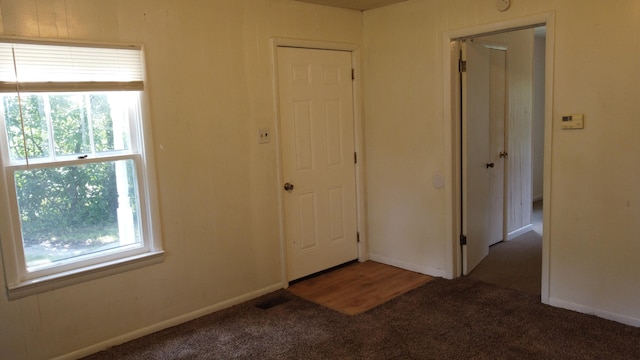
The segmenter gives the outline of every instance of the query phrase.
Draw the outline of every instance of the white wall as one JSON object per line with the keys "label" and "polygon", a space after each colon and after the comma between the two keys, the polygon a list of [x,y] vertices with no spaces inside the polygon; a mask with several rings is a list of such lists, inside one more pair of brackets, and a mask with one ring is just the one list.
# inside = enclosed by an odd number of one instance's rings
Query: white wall
{"label": "white wall", "polygon": [[[147,88],[153,125],[166,260],[161,264],[9,302],[5,294],[0,295],[0,359],[43,359],[65,354],[142,329],[181,320],[281,286],[281,260],[276,153],[276,142],[258,145],[258,127],[275,129],[270,37],[294,38],[360,44],[362,39],[362,13],[283,0],[126,0],[3,0],[0,4],[0,34],[95,41],[140,43],[145,46],[148,70]],[[5,288],[4,274],[0,274],[0,287]]]}
{"label": "white wall", "polygon": [[363,56],[365,73],[365,92],[364,101],[368,227],[370,255],[372,259],[437,276],[444,276],[446,269],[446,242],[443,236],[446,232],[445,191],[438,187],[438,179],[444,178],[444,125],[442,119],[442,74],[438,47],[441,41],[441,30],[438,24],[440,2],[410,2],[365,12],[365,52]]}
{"label": "white wall", "polygon": [[[431,176],[445,173],[445,139],[450,133],[445,133],[443,69],[444,51],[442,37],[445,32],[555,11],[555,42],[553,94],[553,125],[550,130],[550,198],[545,200],[550,221],[545,224],[545,233],[549,238],[549,300],[552,304],[593,313],[640,326],[640,229],[637,225],[640,218],[640,151],[638,114],[640,110],[640,72],[636,71],[640,50],[640,0],[622,0],[614,2],[571,0],[515,0],[507,12],[497,12],[494,0],[410,1],[364,13],[365,100],[369,230],[372,252],[425,268],[446,269],[449,255],[447,246],[451,241],[445,224],[450,206],[446,201],[445,190],[431,186]],[[561,131],[559,120],[562,114],[585,113],[585,130]]]}

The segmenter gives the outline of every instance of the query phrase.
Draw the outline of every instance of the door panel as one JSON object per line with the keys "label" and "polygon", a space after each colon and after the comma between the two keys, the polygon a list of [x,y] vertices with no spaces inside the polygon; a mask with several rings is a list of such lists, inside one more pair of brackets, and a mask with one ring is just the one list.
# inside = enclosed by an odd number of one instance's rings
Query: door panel
{"label": "door panel", "polygon": [[350,52],[279,47],[277,51],[279,76],[280,116],[280,142],[282,153],[282,182],[292,184],[294,188],[289,191],[283,190],[284,221],[287,256],[288,280],[294,280],[355,259],[357,255],[356,194],[354,154],[354,119]]}
{"label": "door panel", "polygon": [[490,235],[489,220],[490,196],[490,175],[492,168],[486,165],[491,163],[490,146],[490,51],[482,45],[465,40],[462,44],[463,57],[466,61],[466,72],[462,72],[462,129],[463,139],[462,144],[463,188],[463,232],[467,237],[467,244],[463,246],[463,274],[467,276],[484,258],[488,253]]}

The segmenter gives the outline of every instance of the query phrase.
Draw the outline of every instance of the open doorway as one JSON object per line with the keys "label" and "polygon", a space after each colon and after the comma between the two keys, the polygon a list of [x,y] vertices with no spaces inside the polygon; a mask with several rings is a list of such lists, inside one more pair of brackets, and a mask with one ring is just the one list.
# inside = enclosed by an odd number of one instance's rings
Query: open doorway
{"label": "open doorway", "polygon": [[[528,172],[523,178],[530,179],[516,196],[513,191],[523,184],[505,177],[507,189],[505,198],[504,241],[512,241],[522,234],[534,231],[534,200],[540,200],[550,193],[550,174],[551,110],[553,62],[549,60],[553,58],[553,21],[554,14],[550,13],[525,19],[520,19],[504,23],[489,24],[444,34],[450,50],[448,56],[449,76],[447,80],[451,82],[451,97],[445,99],[445,107],[450,106],[452,142],[452,153],[451,164],[454,182],[452,191],[454,236],[455,240],[452,247],[453,269],[454,276],[463,275],[466,256],[474,239],[465,237],[469,218],[473,220],[473,214],[465,211],[468,182],[463,156],[468,149],[462,149],[467,145],[463,125],[459,122],[464,108],[461,104],[463,91],[460,81],[462,76],[458,71],[458,58],[462,47],[461,40],[501,35],[505,36],[519,30],[528,29],[532,35],[531,48],[534,47],[534,28],[541,28],[536,32],[542,35],[547,34],[551,39],[541,44],[545,51],[541,56],[544,61],[542,91],[542,116],[535,114],[543,120],[542,151],[539,142],[535,144],[533,119],[524,124],[508,123],[507,135],[508,151],[510,157],[527,158],[529,162],[513,163],[510,158],[505,173],[511,174],[515,171],[522,171],[525,167]],[[539,254],[540,259],[537,276],[540,280],[539,291],[543,302],[548,302],[549,270],[548,261],[549,241],[548,232],[543,232]],[[511,138],[514,127],[521,125],[528,129],[529,143]],[[542,191],[534,194],[533,172],[542,169],[539,173],[542,178]],[[547,226],[550,216],[548,209],[550,202],[538,203],[544,210],[540,217]],[[513,210],[510,206],[509,201],[521,202],[522,208]],[[533,162],[543,158],[543,165],[534,167]],[[514,220],[524,219],[523,224],[513,227]],[[513,108],[506,110],[508,119],[512,117]],[[528,86],[533,87],[531,74]],[[489,166],[492,161],[486,161],[483,166]],[[533,111],[533,104],[529,111],[529,117]],[[522,82],[514,85],[510,86],[522,86]],[[535,156],[533,151],[539,151]],[[531,89],[530,96],[534,97]]]}
{"label": "open doorway", "polygon": [[[545,27],[536,27],[465,39],[462,44],[463,58],[467,62],[465,71],[462,75],[462,148],[463,206],[463,223],[469,245],[463,259],[463,274],[494,284],[540,294],[542,259],[542,162],[544,150],[544,107],[544,63]],[[483,181],[488,183],[487,190],[481,186]]]}

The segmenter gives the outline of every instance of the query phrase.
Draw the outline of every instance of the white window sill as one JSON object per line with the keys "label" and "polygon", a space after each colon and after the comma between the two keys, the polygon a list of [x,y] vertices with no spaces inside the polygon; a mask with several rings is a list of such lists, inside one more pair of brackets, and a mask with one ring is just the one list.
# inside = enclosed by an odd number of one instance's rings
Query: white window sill
{"label": "white window sill", "polygon": [[112,261],[53,275],[46,276],[39,278],[25,281],[19,284],[8,287],[8,296],[9,300],[13,300],[40,293],[84,282],[152,265],[162,262],[164,258],[164,251],[157,251]]}

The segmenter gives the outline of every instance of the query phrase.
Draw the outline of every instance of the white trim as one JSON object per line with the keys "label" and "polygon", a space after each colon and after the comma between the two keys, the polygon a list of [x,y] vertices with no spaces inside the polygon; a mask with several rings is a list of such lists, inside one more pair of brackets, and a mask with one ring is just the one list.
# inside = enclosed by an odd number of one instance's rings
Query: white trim
{"label": "white trim", "polygon": [[[275,49],[280,46],[283,47],[290,47],[314,49],[327,50],[347,51],[352,52],[359,50],[359,45],[355,44],[347,43],[334,42],[318,41],[299,39],[281,38],[272,38],[272,48],[274,52],[273,56],[278,54],[275,54]],[[273,58],[274,63],[273,64],[275,67],[277,58]]]}
{"label": "white trim", "polygon": [[549,201],[543,201],[543,222],[544,226],[542,251],[541,298],[543,303],[548,302],[550,297],[550,275],[551,271],[550,266],[551,218],[551,206],[550,208],[551,194],[552,144],[553,138],[553,104],[555,44],[555,12],[549,14],[546,22],[545,67],[545,88],[544,131],[544,150],[543,179],[543,198]]}
{"label": "white trim", "polygon": [[460,156],[455,157],[456,149],[460,149],[460,137],[455,135],[460,133],[460,122],[452,119],[460,119],[460,106],[453,104],[460,104],[460,91],[455,90],[459,87],[452,84],[460,77],[459,72],[455,71],[461,49],[460,43],[451,41],[445,33],[443,51],[444,56],[443,71],[443,91],[444,105],[443,109],[444,129],[444,152],[445,184],[451,184],[444,187],[445,199],[445,239],[454,239],[454,241],[446,241],[445,250],[449,256],[445,256],[446,272],[446,278],[451,279],[461,276],[462,265],[461,260],[461,249],[459,245],[459,239],[461,227],[460,190],[452,188],[461,182],[460,173],[461,161]]}
{"label": "white trim", "polygon": [[543,197],[550,200],[543,202],[543,221],[545,225],[543,237],[541,301],[546,304],[549,300],[550,268],[549,256],[551,234],[550,230],[551,170],[553,94],[555,31],[555,12],[549,12],[536,15],[486,24],[444,32],[442,39],[443,67],[443,113],[445,121],[445,169],[447,174],[451,174],[449,185],[445,187],[446,197],[452,205],[446,216],[446,228],[449,229],[447,247],[449,268],[445,271],[453,277],[461,277],[460,260],[459,256],[461,247],[459,241],[460,205],[458,200],[460,196],[459,151],[459,129],[457,129],[457,110],[454,103],[455,93],[459,86],[453,79],[458,77],[457,69],[452,66],[452,51],[455,47],[453,43],[456,39],[472,37],[478,35],[506,31],[539,25],[546,25],[547,33],[546,43],[545,96],[545,109],[544,192]]}
{"label": "white trim", "polygon": [[[163,251],[162,219],[159,206],[159,193],[157,181],[157,176],[155,154],[153,139],[152,116],[150,109],[149,101],[150,95],[146,92],[141,92],[138,101],[138,111],[139,121],[134,124],[130,122],[130,126],[139,126],[135,133],[139,136],[136,140],[132,139],[132,146],[136,146],[136,152],[144,154],[142,162],[138,163],[138,182],[145,185],[137,190],[145,193],[139,197],[142,201],[140,202],[141,216],[146,218],[146,226],[143,233],[151,250],[156,251]],[[147,82],[146,61],[146,54],[143,47],[142,52],[142,61],[143,81]]]}
{"label": "white trim", "polygon": [[76,359],[87,356],[117,345],[175,326],[216,312],[278,290],[283,288],[280,283],[277,283],[258,290],[209,306],[166,320],[157,323],[110,339],[81,349],[52,359],[55,360],[66,360]]}
{"label": "white trim", "polygon": [[483,39],[471,39],[471,41],[480,44],[489,49],[497,50],[502,51],[507,51],[508,49],[508,44],[496,41],[490,41]]}
{"label": "white trim", "polygon": [[533,224],[530,224],[513,231],[508,233],[507,237],[507,241],[512,240],[517,237],[528,232],[533,230]]}
{"label": "white trim", "polygon": [[141,159],[141,154],[127,150],[125,151],[117,151],[100,153],[84,158],[78,158],[77,153],[76,155],[62,156],[55,158],[51,157],[47,158],[37,158],[29,159],[29,164],[27,165],[25,160],[13,160],[14,164],[7,165],[6,168],[14,171],[40,169],[59,167],[74,166],[90,164],[98,164],[106,162],[111,162],[127,160],[138,161],[139,156]]}
{"label": "white trim", "polygon": [[164,260],[164,251],[158,251],[156,252],[146,252],[142,254],[116,260],[109,262],[103,262],[90,266],[83,267],[64,272],[56,273],[46,276],[42,276],[32,279],[23,281],[14,286],[8,285],[8,296],[9,300],[13,300],[40,293],[112,275],[160,263]]}
{"label": "white trim", "polygon": [[365,166],[364,123],[362,113],[362,108],[363,104],[360,94],[363,94],[363,87],[362,75],[360,68],[360,50],[355,48],[352,52],[352,67],[354,70],[355,78],[353,82],[354,124],[354,147],[357,154],[356,173],[356,188],[357,224],[359,237],[358,250],[358,259],[361,263],[370,259],[367,237],[367,222],[365,184]]}
{"label": "white trim", "polygon": [[603,318],[609,320],[636,327],[640,327],[640,318],[635,318],[614,313],[595,308],[574,303],[550,297],[548,304],[552,306],[574,311]]}
{"label": "white trim", "polygon": [[283,38],[271,38],[272,83],[275,129],[274,133],[276,145],[277,181],[280,241],[281,251],[281,276],[283,287],[288,288],[287,271],[287,260],[284,221],[284,209],[283,200],[280,194],[280,184],[282,184],[282,156],[280,140],[280,124],[279,93],[277,60],[277,47],[289,47],[352,52],[352,64],[356,77],[353,84],[354,130],[354,146],[358,156],[358,162],[356,166],[356,218],[360,240],[358,247],[358,260],[362,262],[369,259],[368,248],[366,238],[366,218],[364,161],[364,136],[362,114],[362,106],[360,98],[362,84],[360,72],[360,46],[356,44]]}
{"label": "white trim", "polygon": [[280,193],[280,184],[283,184],[281,171],[282,167],[282,156],[280,140],[280,115],[280,110],[279,103],[280,99],[279,92],[279,76],[278,69],[277,46],[284,41],[276,38],[271,40],[271,55],[272,85],[274,117],[274,131],[271,132],[275,140],[276,156],[276,175],[278,207],[278,223],[280,243],[281,280],[283,288],[288,288],[287,273],[287,259],[285,235],[284,214],[284,206],[282,197]]}
{"label": "white trim", "polygon": [[370,259],[377,262],[388,265],[394,266],[402,269],[411,271],[427,275],[434,277],[442,277],[447,278],[447,272],[442,269],[425,266],[420,265],[407,262],[393,258],[382,255],[371,253],[370,255]]}

